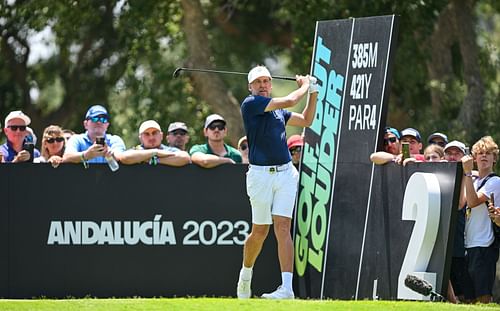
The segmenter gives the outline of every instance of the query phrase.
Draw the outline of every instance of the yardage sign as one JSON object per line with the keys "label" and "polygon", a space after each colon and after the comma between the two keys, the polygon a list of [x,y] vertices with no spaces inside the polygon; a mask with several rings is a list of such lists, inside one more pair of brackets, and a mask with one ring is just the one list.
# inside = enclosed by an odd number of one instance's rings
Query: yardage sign
{"label": "yardage sign", "polygon": [[317,78],[320,87],[316,115],[311,127],[306,130],[301,169],[294,235],[296,272],[298,276],[299,295],[303,297],[329,297],[347,299],[355,297],[355,285],[331,288],[328,284],[332,284],[328,278],[349,279],[358,273],[358,265],[352,258],[360,258],[360,249],[351,247],[353,241],[362,241],[366,210],[362,208],[367,206],[371,175],[370,153],[376,150],[377,139],[380,125],[385,123],[391,59],[394,49],[397,18],[393,15],[389,16],[317,22],[311,73]]}

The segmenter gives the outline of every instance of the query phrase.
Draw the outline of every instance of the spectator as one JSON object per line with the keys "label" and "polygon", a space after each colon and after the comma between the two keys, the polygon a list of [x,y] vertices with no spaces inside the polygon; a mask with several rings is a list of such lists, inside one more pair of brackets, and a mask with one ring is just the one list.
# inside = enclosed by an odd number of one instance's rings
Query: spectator
{"label": "spectator", "polygon": [[150,165],[163,164],[173,166],[183,166],[190,163],[190,157],[188,153],[177,148],[164,145],[161,143],[163,139],[163,133],[159,124],[153,120],[147,120],[142,123],[139,128],[139,139],[141,144],[120,154],[118,158],[123,164],[149,163]]}
{"label": "spectator", "polygon": [[181,122],[174,122],[169,125],[168,130],[167,141],[167,145],[171,147],[175,147],[183,151],[187,151],[186,147],[189,141],[188,129],[185,123]]}
{"label": "spectator", "polygon": [[303,139],[301,135],[291,135],[287,141],[287,145],[288,149],[290,152],[292,160],[293,165],[298,169],[299,169],[299,167],[301,155],[303,144]]}
{"label": "spectator", "polygon": [[204,134],[207,139],[207,143],[192,146],[189,152],[191,156],[192,162],[205,168],[210,168],[227,163],[242,163],[242,157],[238,150],[224,143],[224,139],[227,134],[226,122],[223,117],[217,114],[211,114],[206,119],[204,129]]}
{"label": "spectator", "polygon": [[62,132],[63,130],[63,135],[66,141],[67,142],[74,134],[75,136],[75,132],[69,129],[63,129]]}
{"label": "spectator", "polygon": [[63,131],[60,126],[55,125],[51,125],[44,129],[41,146],[41,156],[35,159],[35,162],[42,163],[50,162],[54,168],[58,167],[63,161],[63,153],[64,155],[66,141],[63,135]]}
{"label": "spectator", "polygon": [[467,152],[465,144],[459,141],[454,140],[450,142],[446,145],[444,149],[445,155],[445,160],[449,161],[450,162],[454,162],[461,161],[462,158]]}
{"label": "spectator", "polygon": [[443,149],[448,143],[448,139],[446,135],[438,132],[435,132],[430,135],[427,140],[429,145],[436,144],[442,147]]}
{"label": "spectator", "polygon": [[401,158],[400,141],[401,136],[399,131],[397,129],[390,127],[386,127],[384,131],[384,151],[380,151],[370,154],[370,160],[375,164],[380,165],[385,164],[389,162],[396,162]]}
{"label": "spectator", "polygon": [[246,136],[244,136],[240,138],[238,142],[238,150],[240,153],[242,157],[242,162],[243,164],[247,164],[249,163],[248,156],[249,150],[248,141]]}
{"label": "spectator", "polygon": [[[126,149],[123,141],[119,136],[106,133],[109,126],[109,115],[106,109],[102,106],[98,105],[94,105],[88,109],[83,124],[87,132],[73,135],[66,144],[66,149],[63,158],[65,162],[78,163],[82,162],[86,168],[89,163],[106,163],[105,156],[117,156]],[[96,137],[104,137],[105,143],[104,145],[96,143]]]}
{"label": "spectator", "polygon": [[[466,259],[468,271],[471,277],[476,301],[482,303],[490,303],[492,300],[492,291],[496,273],[496,265],[499,255],[498,249],[494,247],[494,234],[490,218],[489,218],[487,202],[493,193],[496,199],[500,197],[500,178],[493,173],[493,168],[498,158],[499,149],[497,145],[490,136],[484,136],[472,146],[472,156],[467,155],[462,158],[462,164],[465,178],[465,196],[467,205],[466,212],[465,237]],[[472,173],[474,162],[476,163],[479,177],[474,180]]]}
{"label": "spectator", "polygon": [[420,154],[423,146],[421,140],[421,136],[417,129],[411,128],[407,128],[402,131],[401,132],[401,143],[409,143],[410,151],[410,155],[418,161],[425,161],[424,155]]}
{"label": "spectator", "polygon": [[[472,286],[472,281],[468,272],[465,260],[464,232],[465,230],[465,213],[466,209],[464,179],[462,179],[462,183],[458,208],[457,218],[454,242],[451,266],[450,271],[450,281],[452,285],[454,294],[460,302],[470,302],[475,298]],[[461,161],[462,157],[466,154],[466,146],[461,142],[455,140],[450,142],[445,146],[444,151],[445,152],[444,159],[449,162],[456,162]]]}
{"label": "spectator", "polygon": [[10,112],[5,119],[5,126],[4,130],[7,140],[4,144],[0,146],[0,151],[3,156],[3,162],[12,163],[17,163],[30,161],[32,162],[35,158],[40,156],[39,150],[33,148],[33,155],[30,155],[30,151],[23,149],[25,138],[28,134],[27,127],[32,120],[20,110]]}
{"label": "spectator", "polygon": [[444,152],[443,147],[442,147],[438,144],[431,144],[424,149],[424,155],[425,161],[430,162],[439,162],[444,160]]}

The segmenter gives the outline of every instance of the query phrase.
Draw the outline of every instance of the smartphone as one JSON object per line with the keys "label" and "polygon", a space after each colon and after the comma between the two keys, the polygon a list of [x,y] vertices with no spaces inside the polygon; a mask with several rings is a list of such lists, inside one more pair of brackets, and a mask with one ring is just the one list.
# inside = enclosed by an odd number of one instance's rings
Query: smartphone
{"label": "smartphone", "polygon": [[403,159],[411,158],[410,157],[410,148],[409,143],[405,142],[403,142],[402,145],[402,149]]}
{"label": "smartphone", "polygon": [[105,145],[105,141],[104,137],[96,137],[96,144],[99,144],[103,146]]}
{"label": "smartphone", "polygon": [[470,151],[469,147],[465,147],[465,155],[470,155]]}
{"label": "smartphone", "polygon": [[27,135],[24,140],[23,143],[23,150],[29,151],[30,157],[29,161],[32,162],[33,162],[34,158],[34,145],[33,138],[31,135]]}
{"label": "smartphone", "polygon": [[489,203],[490,202],[494,207],[495,205],[494,199],[494,195],[493,191],[490,195]]}

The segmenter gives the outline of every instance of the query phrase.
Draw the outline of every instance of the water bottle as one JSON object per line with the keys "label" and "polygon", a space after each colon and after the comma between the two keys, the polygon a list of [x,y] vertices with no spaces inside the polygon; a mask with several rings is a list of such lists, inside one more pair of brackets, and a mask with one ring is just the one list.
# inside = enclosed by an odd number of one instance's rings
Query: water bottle
{"label": "water bottle", "polygon": [[114,172],[118,170],[119,169],[119,165],[115,158],[114,158],[113,154],[110,155],[105,157],[107,163],[110,169]]}

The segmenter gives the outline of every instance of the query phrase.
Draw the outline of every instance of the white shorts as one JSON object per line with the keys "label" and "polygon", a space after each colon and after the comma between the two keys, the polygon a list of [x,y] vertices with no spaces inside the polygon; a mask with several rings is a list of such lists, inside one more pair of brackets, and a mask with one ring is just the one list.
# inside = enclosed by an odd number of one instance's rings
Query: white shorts
{"label": "white shorts", "polygon": [[246,176],[247,188],[247,193],[250,199],[252,210],[252,223],[257,224],[273,224],[272,215],[282,216],[292,218],[296,197],[298,185],[299,175],[297,170],[291,162],[286,164],[277,166],[263,166],[249,165],[249,169]]}

